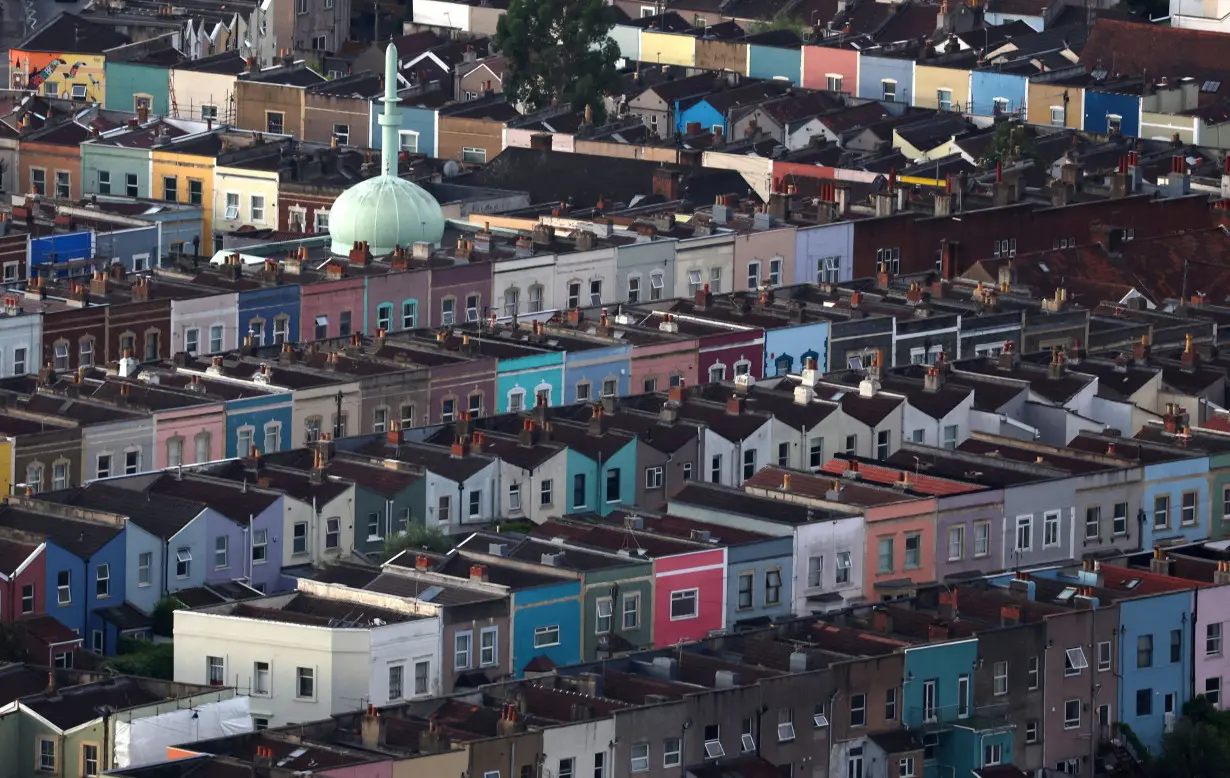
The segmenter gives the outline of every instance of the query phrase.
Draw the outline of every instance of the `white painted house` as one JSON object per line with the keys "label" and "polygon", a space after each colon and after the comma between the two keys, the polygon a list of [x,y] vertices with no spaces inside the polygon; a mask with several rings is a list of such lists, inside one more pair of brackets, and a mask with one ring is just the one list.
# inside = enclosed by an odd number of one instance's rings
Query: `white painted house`
{"label": "white painted house", "polygon": [[278,726],[319,720],[335,714],[441,694],[440,671],[441,620],[439,605],[302,579],[298,581],[298,591],[258,599],[176,612],[174,634],[176,645],[175,678],[178,682],[234,687],[250,695],[252,714],[258,725]]}

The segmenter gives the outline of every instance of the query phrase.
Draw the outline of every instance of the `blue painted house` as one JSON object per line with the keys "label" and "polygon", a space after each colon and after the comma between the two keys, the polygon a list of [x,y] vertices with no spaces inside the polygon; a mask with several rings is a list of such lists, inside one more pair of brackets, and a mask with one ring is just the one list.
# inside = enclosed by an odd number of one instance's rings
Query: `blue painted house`
{"label": "blue painted house", "polygon": [[1181,715],[1183,706],[1190,697],[1192,666],[1191,626],[1193,622],[1194,591],[1188,590],[1122,600],[1119,604],[1120,623],[1118,720],[1128,725],[1148,748],[1155,753],[1160,749],[1166,724]]}
{"label": "blue painted house", "polygon": [[764,376],[786,375],[790,373],[798,373],[804,366],[804,354],[815,354],[818,366],[824,366],[828,348],[830,323],[824,319],[775,329],[765,329],[765,357]]}
{"label": "blue painted house", "polygon": [[[403,97],[399,107],[402,119],[399,129],[400,150],[423,154],[434,157],[438,155],[438,106],[433,106],[430,95],[426,97]],[[370,112],[370,146],[375,149],[382,149],[382,134],[377,118],[383,109],[382,103],[372,101]]]}
{"label": "blue painted house", "polygon": [[[184,545],[183,538],[192,533],[188,528],[203,525],[203,515],[209,511],[199,495],[179,495],[174,488],[160,491],[121,487],[110,481],[95,481],[85,487],[40,495],[41,499],[91,511],[98,511],[126,518],[123,536],[125,564],[115,568],[115,577],[125,597],[118,601],[109,596],[109,606],[122,602],[143,614],[151,613],[155,605],[171,591],[186,587],[183,580],[176,578],[175,551]],[[139,631],[132,611],[107,607],[100,614],[107,623],[106,645],[113,648],[121,633]],[[188,551],[199,557],[203,549],[197,544]]]}
{"label": "blue painted house", "polygon": [[266,346],[274,343],[280,320],[287,322],[285,342],[297,342],[300,329],[300,284],[289,283],[280,285],[238,291],[238,332],[247,333],[254,330],[253,320],[259,320],[264,323],[262,331]]}
{"label": "blue painted house", "polygon": [[614,381],[616,397],[631,394],[630,379],[631,344],[622,343],[617,345],[576,351],[565,352],[563,378],[565,386],[561,403],[580,401],[585,398],[578,396],[578,386],[588,386],[588,398],[596,398],[604,393],[604,387],[610,382]]}
{"label": "blue painted house", "polygon": [[793,37],[793,32],[782,36],[783,31],[774,31],[748,37],[748,75],[753,78],[788,81],[793,84],[800,84],[802,71],[802,48],[798,45],[789,45],[783,40],[781,45],[772,45],[778,38]]}
{"label": "blue painted house", "polygon": [[999,114],[1010,114],[1023,117],[1027,102],[1028,79],[1024,75],[983,70],[972,70],[971,81],[970,105],[967,113],[982,116],[993,116]]}
{"label": "blue painted house", "polygon": [[571,396],[564,398],[564,351],[534,353],[506,359],[500,358],[497,364],[496,411],[501,413],[534,407],[540,393],[546,392],[550,405],[557,405],[574,400]]}
{"label": "blue painted house", "polygon": [[[787,88],[784,78],[776,81],[759,81],[732,88],[719,90],[701,97],[691,97],[675,101],[676,132],[686,134],[688,124],[696,123],[704,130],[712,130],[719,126],[728,138],[731,130],[730,122],[732,110],[744,108],[772,98],[784,95]],[[797,83],[799,76],[799,52],[795,50],[794,76],[789,80]]]}
{"label": "blue painted house", "polygon": [[1141,97],[1139,84],[1128,84],[1118,88],[1107,84],[1099,84],[1095,82],[1084,89],[1084,112],[1082,128],[1086,133],[1107,134],[1111,128],[1117,128],[1123,136],[1138,137],[1140,130]]}
{"label": "blue painted house", "polygon": [[872,56],[861,52],[859,59],[858,97],[877,100],[888,107],[911,105],[913,98],[912,90],[915,61],[905,57]]}
{"label": "blue painted house", "polygon": [[225,457],[230,458],[247,455],[250,451],[240,451],[245,447],[254,445],[263,453],[270,453],[270,442],[277,441],[276,450],[284,450],[295,445],[292,426],[292,392],[271,387],[268,392],[245,391],[243,396],[228,401],[226,405],[226,428]]}
{"label": "blue painted house", "polygon": [[47,614],[82,636],[85,648],[106,655],[115,654],[118,634],[104,619],[98,610],[125,605],[126,532],[124,522],[90,521],[34,513],[23,510],[11,510],[4,513],[2,522],[6,526],[46,538],[46,557],[45,605]]}
{"label": "blue painted house", "polygon": [[1207,456],[1194,457],[1146,465],[1143,479],[1145,486],[1142,507],[1146,517],[1141,527],[1141,547],[1147,549],[1164,540],[1181,538],[1188,541],[1207,539],[1210,533],[1210,504],[1208,476],[1209,460]]}
{"label": "blue painted house", "polygon": [[541,584],[513,591],[511,597],[511,621],[512,645],[511,668],[518,677],[523,676],[527,664],[537,657],[547,657],[558,667],[581,661],[581,629],[582,623],[581,600],[581,580],[575,579]]}
{"label": "blue painted house", "polygon": [[28,271],[32,274],[38,273],[40,267],[45,265],[58,266],[53,269],[44,269],[42,272],[53,277],[66,277],[69,269],[63,264],[73,260],[87,259],[95,256],[94,235],[92,231],[77,232],[51,235],[31,239],[30,244]]}

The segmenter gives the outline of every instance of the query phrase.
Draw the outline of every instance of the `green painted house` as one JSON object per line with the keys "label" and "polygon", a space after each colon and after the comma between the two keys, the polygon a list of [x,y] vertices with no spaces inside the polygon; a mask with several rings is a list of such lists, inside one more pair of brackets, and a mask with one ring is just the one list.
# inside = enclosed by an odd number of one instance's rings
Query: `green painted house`
{"label": "green painted house", "polygon": [[142,134],[118,130],[97,138],[93,138],[81,144],[82,172],[82,195],[92,194],[147,198],[151,198],[151,151],[148,145],[126,145],[126,138]]}
{"label": "green painted house", "polygon": [[[176,721],[211,706],[222,706],[223,718],[237,716],[246,705],[244,699],[236,699],[234,689],[185,684],[127,676],[118,676],[59,689],[53,682],[41,692],[18,698],[0,709],[0,778],[25,778],[32,775],[90,776],[118,766],[153,761],[152,756],[165,755],[165,746],[175,744]],[[207,714],[199,720],[209,721]]]}

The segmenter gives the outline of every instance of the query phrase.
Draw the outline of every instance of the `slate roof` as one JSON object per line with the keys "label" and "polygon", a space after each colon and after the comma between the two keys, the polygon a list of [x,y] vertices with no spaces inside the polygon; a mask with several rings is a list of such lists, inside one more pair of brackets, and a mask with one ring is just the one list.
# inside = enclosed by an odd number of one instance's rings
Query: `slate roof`
{"label": "slate roof", "polygon": [[[18,48],[27,51],[64,53],[65,58],[74,54],[100,54],[109,49],[131,43],[131,38],[123,33],[115,25],[101,24],[69,12],[59,12],[51,21],[25,39]],[[74,63],[69,61],[67,66],[71,67]]]}
{"label": "slate roof", "polygon": [[47,538],[58,546],[83,559],[92,556],[121,532],[123,527],[95,522],[90,522],[36,513],[8,505],[0,509],[0,527],[7,527]]}
{"label": "slate roof", "polygon": [[152,619],[129,603],[124,603],[119,605],[96,609],[95,612],[105,621],[115,626],[122,632],[131,632],[152,629]]}
{"label": "slate roof", "polygon": [[16,570],[20,566],[37,550],[38,546],[7,538],[0,538],[0,572],[8,576],[13,576]]}
{"label": "slate roof", "polygon": [[39,499],[76,507],[107,512],[124,516],[141,528],[162,539],[169,539],[180,531],[205,510],[206,505],[201,502],[115,486],[102,482],[96,482],[83,487],[40,494]]}
{"label": "slate roof", "polygon": [[797,525],[814,521],[844,518],[850,514],[809,507],[801,504],[779,501],[748,494],[738,489],[702,483],[688,483],[671,499],[671,503],[711,508],[718,512],[753,517],[767,521],[793,525]]}
{"label": "slate roof", "polygon": [[[654,171],[662,167],[659,163],[647,160],[627,159],[509,147],[479,170],[451,179],[452,183],[528,192],[531,202],[562,202],[570,199],[579,203],[596,203],[602,198],[626,203],[638,195],[652,197]],[[713,202],[718,194],[745,193],[748,189],[746,180],[736,171],[687,166],[679,169],[681,195],[694,202]]]}
{"label": "slate roof", "polygon": [[56,691],[55,695],[24,699],[23,703],[35,713],[63,731],[67,730],[100,718],[99,706],[107,706],[115,710],[124,710],[161,701],[166,697],[146,689],[131,678],[118,677],[107,681],[71,687]]}
{"label": "slate roof", "polygon": [[258,476],[248,470],[246,464],[240,460],[234,460],[210,470],[210,474],[239,483],[247,482],[256,485],[257,476],[263,483],[267,478],[268,488],[284,492],[288,496],[304,502],[311,502],[314,498],[318,504],[323,505],[345,493],[352,486],[347,482],[325,478],[319,483],[315,483],[310,479],[310,474],[270,467],[263,468]]}
{"label": "slate roof", "polygon": [[1098,18],[1081,54],[1081,61],[1089,69],[1114,69],[1113,75],[1180,78],[1191,77],[1200,80],[1215,80],[1221,82],[1215,95],[1230,95],[1230,69],[1225,58],[1226,42],[1222,33],[1173,27],[1156,24],[1142,24],[1106,18]]}
{"label": "slate roof", "polygon": [[[393,572],[385,572],[380,574],[361,588],[400,597],[420,598],[441,606],[459,605],[503,599],[502,595],[458,585],[443,585],[404,574]],[[411,570],[414,556],[410,556]]]}
{"label": "slate roof", "polygon": [[908,475],[908,487],[911,492],[934,496],[946,496],[982,490],[980,486],[893,468],[882,467],[863,460],[831,459],[822,468],[823,473],[839,476],[844,476],[850,469],[853,461],[857,461],[857,470],[860,479],[871,483],[893,485],[903,483],[902,474]]}
{"label": "slate roof", "polygon": [[280,495],[257,489],[244,490],[241,486],[224,485],[187,476],[177,479],[173,474],[165,474],[149,486],[149,490],[159,495],[174,495],[181,499],[198,501],[207,505],[238,524],[247,525],[254,516],[258,515],[275,503]]}

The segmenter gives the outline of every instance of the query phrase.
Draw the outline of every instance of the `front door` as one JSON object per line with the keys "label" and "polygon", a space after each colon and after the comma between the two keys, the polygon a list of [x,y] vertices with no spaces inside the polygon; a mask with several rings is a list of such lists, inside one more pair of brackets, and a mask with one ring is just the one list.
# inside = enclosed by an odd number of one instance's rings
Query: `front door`
{"label": "front door", "polygon": [[863,778],[863,748],[859,746],[850,749],[848,755],[847,768],[847,778]]}

